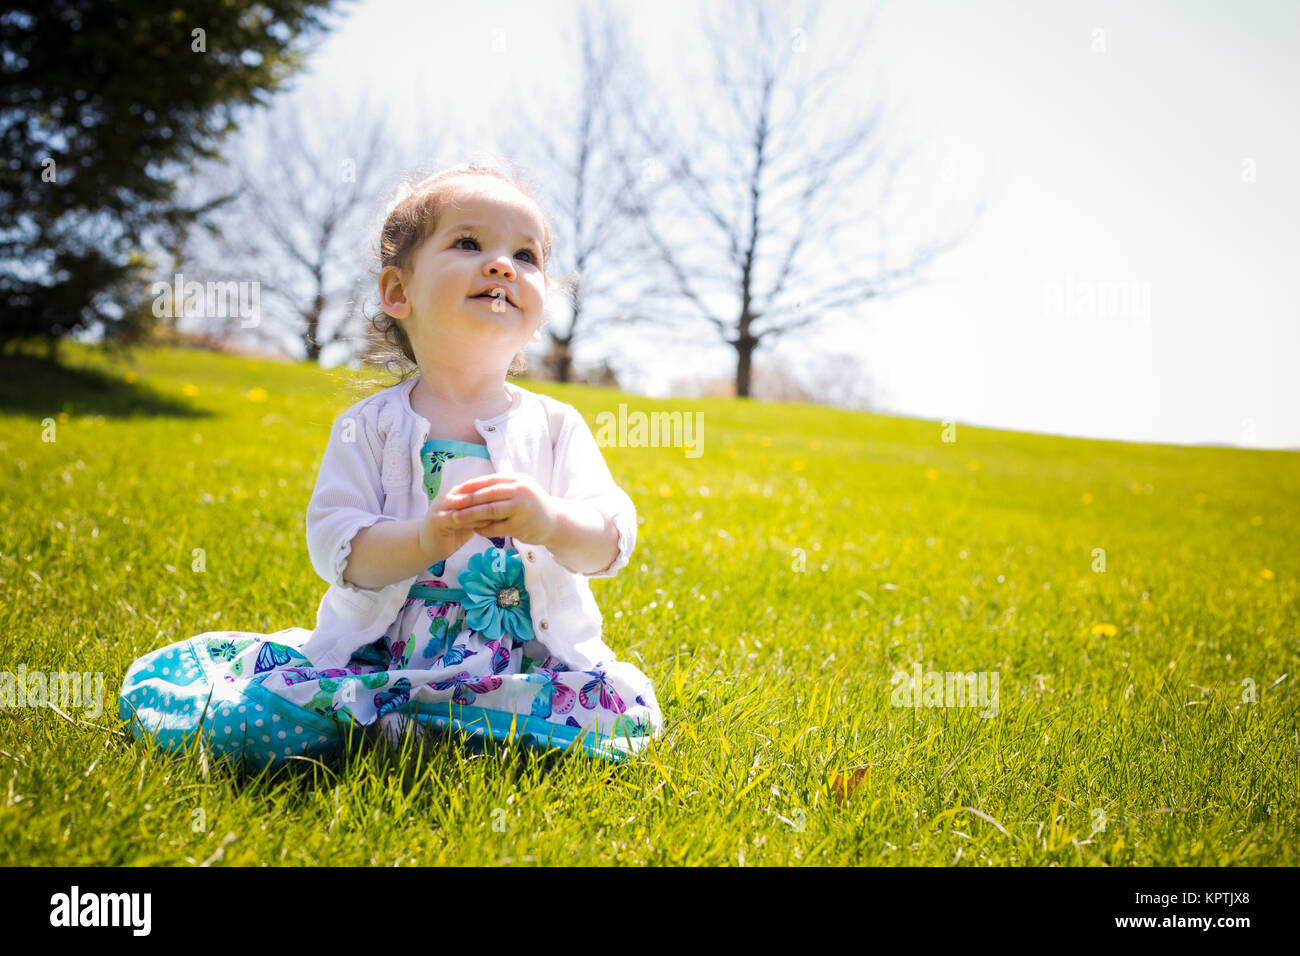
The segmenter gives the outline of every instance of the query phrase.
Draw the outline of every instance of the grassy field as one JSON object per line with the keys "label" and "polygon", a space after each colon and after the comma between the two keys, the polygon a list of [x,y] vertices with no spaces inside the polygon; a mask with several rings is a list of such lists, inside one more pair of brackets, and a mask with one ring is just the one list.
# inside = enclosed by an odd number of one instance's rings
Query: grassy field
{"label": "grassy field", "polygon": [[[703,454],[691,459],[679,448],[605,448],[614,475],[636,502],[643,525],[629,568],[593,585],[613,648],[654,680],[668,731],[651,751],[624,766],[493,745],[481,752],[450,736],[404,761],[365,747],[329,764],[309,762],[254,776],[131,743],[117,721],[117,689],[136,655],[207,630],[311,627],[323,588],[304,549],[303,516],[332,419],[356,398],[353,373],[171,349],[138,353],[131,362],[68,345],[65,373],[10,362],[0,377],[0,583],[1,671],[95,671],[104,674],[103,713],[14,706],[0,712],[0,864],[478,864],[482,863],[1207,865],[1300,863],[1297,707],[1300,454],[1085,441],[958,426],[945,442],[941,423],[784,404],[723,400],[657,402],[608,390],[521,383],[575,404],[593,425],[600,410],[703,412]],[[893,674],[918,670],[998,678],[995,708],[905,705]],[[206,571],[190,570],[195,547],[206,550]]]}

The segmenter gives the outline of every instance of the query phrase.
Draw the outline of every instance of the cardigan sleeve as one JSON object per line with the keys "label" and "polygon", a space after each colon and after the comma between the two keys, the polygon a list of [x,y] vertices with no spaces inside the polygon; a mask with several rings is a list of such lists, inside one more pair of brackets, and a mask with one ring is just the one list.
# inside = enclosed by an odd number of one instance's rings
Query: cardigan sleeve
{"label": "cardigan sleeve", "polygon": [[553,447],[554,470],[551,493],[567,500],[589,503],[612,521],[618,530],[618,554],[604,570],[584,575],[589,578],[610,578],[628,564],[635,545],[637,533],[637,513],[633,501],[616,483],[589,427],[577,409],[566,404],[564,421]]}
{"label": "cardigan sleeve", "polygon": [[384,495],[381,472],[382,441],[375,428],[374,409],[371,405],[350,408],[339,416],[333,424],[306,515],[306,535],[309,554],[314,569],[328,584],[350,591],[379,592],[380,588],[359,588],[343,579],[343,575],[354,536],[362,529],[381,521],[395,521],[395,517],[383,513]]}

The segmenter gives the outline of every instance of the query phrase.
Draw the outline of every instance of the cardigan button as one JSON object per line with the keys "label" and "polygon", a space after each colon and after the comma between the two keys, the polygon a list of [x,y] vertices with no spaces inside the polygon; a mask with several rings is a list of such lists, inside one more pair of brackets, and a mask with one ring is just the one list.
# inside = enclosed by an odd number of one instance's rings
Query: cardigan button
{"label": "cardigan button", "polygon": [[548,622],[544,619],[539,622],[540,623],[540,627],[544,630],[548,629]]}
{"label": "cardigan button", "polygon": [[533,551],[527,551],[527,558],[530,562],[535,560]]}
{"label": "cardigan button", "polygon": [[489,425],[488,427],[487,425],[487,431],[495,431],[495,426],[493,426]]}

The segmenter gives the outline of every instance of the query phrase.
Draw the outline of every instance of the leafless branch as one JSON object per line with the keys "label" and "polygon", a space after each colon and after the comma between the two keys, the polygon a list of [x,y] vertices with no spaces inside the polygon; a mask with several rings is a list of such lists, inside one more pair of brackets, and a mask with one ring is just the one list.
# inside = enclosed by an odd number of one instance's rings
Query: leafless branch
{"label": "leafless branch", "polygon": [[[792,15],[787,6],[761,2],[734,2],[724,20],[705,16],[700,32],[713,55],[714,90],[692,90],[700,115],[698,135],[682,135],[657,115],[653,98],[626,94],[622,104],[637,145],[627,147],[663,161],[672,190],[632,189],[624,204],[640,225],[641,241],[663,273],[654,283],[676,296],[737,350],[738,394],[747,394],[750,357],[761,342],[809,329],[830,312],[889,298],[924,281],[926,270],[961,238],[961,234],[920,244],[897,266],[889,266],[887,207],[909,148],[889,148],[885,107],[873,101],[864,112],[845,108],[863,102],[860,90],[845,87],[843,79],[864,45],[839,16],[831,23],[817,2]],[[874,255],[855,246],[847,263],[827,262],[850,230],[858,246],[873,231],[880,240]],[[724,279],[734,311],[725,322],[701,293]],[[704,250],[677,239],[685,223],[697,223]],[[880,14],[880,4],[869,9],[865,33],[870,33]],[[718,201],[717,182],[735,190],[728,200]],[[840,56],[832,48],[836,38],[849,40]],[[707,110],[715,102],[725,108],[714,115]],[[783,26],[784,15],[804,18]]]}
{"label": "leafless branch", "polygon": [[259,281],[272,305],[271,324],[285,327],[311,360],[318,360],[324,345],[351,340],[348,332],[358,312],[354,299],[373,213],[382,206],[379,190],[400,171],[404,156],[394,155],[393,136],[384,111],[365,101],[341,115],[334,105],[296,95],[279,98],[270,110],[253,116],[227,152],[228,160],[208,171],[211,181],[228,184],[235,197],[214,216],[202,262],[222,265]]}

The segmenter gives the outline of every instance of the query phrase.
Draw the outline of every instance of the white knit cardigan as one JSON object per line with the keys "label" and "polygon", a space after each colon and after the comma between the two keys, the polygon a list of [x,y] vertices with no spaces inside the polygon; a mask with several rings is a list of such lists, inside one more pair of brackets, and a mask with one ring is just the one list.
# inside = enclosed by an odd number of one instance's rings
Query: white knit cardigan
{"label": "white knit cardigan", "polygon": [[[397,616],[417,575],[375,590],[355,587],[342,577],[354,535],[361,529],[384,520],[409,520],[425,516],[429,503],[419,454],[431,428],[428,421],[413,410],[408,397],[418,377],[414,377],[359,401],[338,416],[333,425],[306,516],[307,546],[314,569],[330,585],[319,607],[316,626],[300,647],[316,668],[342,668],[356,650],[381,637]],[[529,474],[548,493],[567,500],[587,502],[612,519],[618,530],[618,555],[604,571],[584,576],[566,568],[543,546],[516,541],[523,563],[535,638],[524,645],[529,658],[552,654],[572,669],[587,669],[616,657],[602,639],[602,619],[587,578],[612,577],[628,563],[636,542],[638,520],[633,500],[615,483],[590,429],[574,406],[505,382],[512,399],[510,409],[495,418],[474,420],[496,472]]]}

